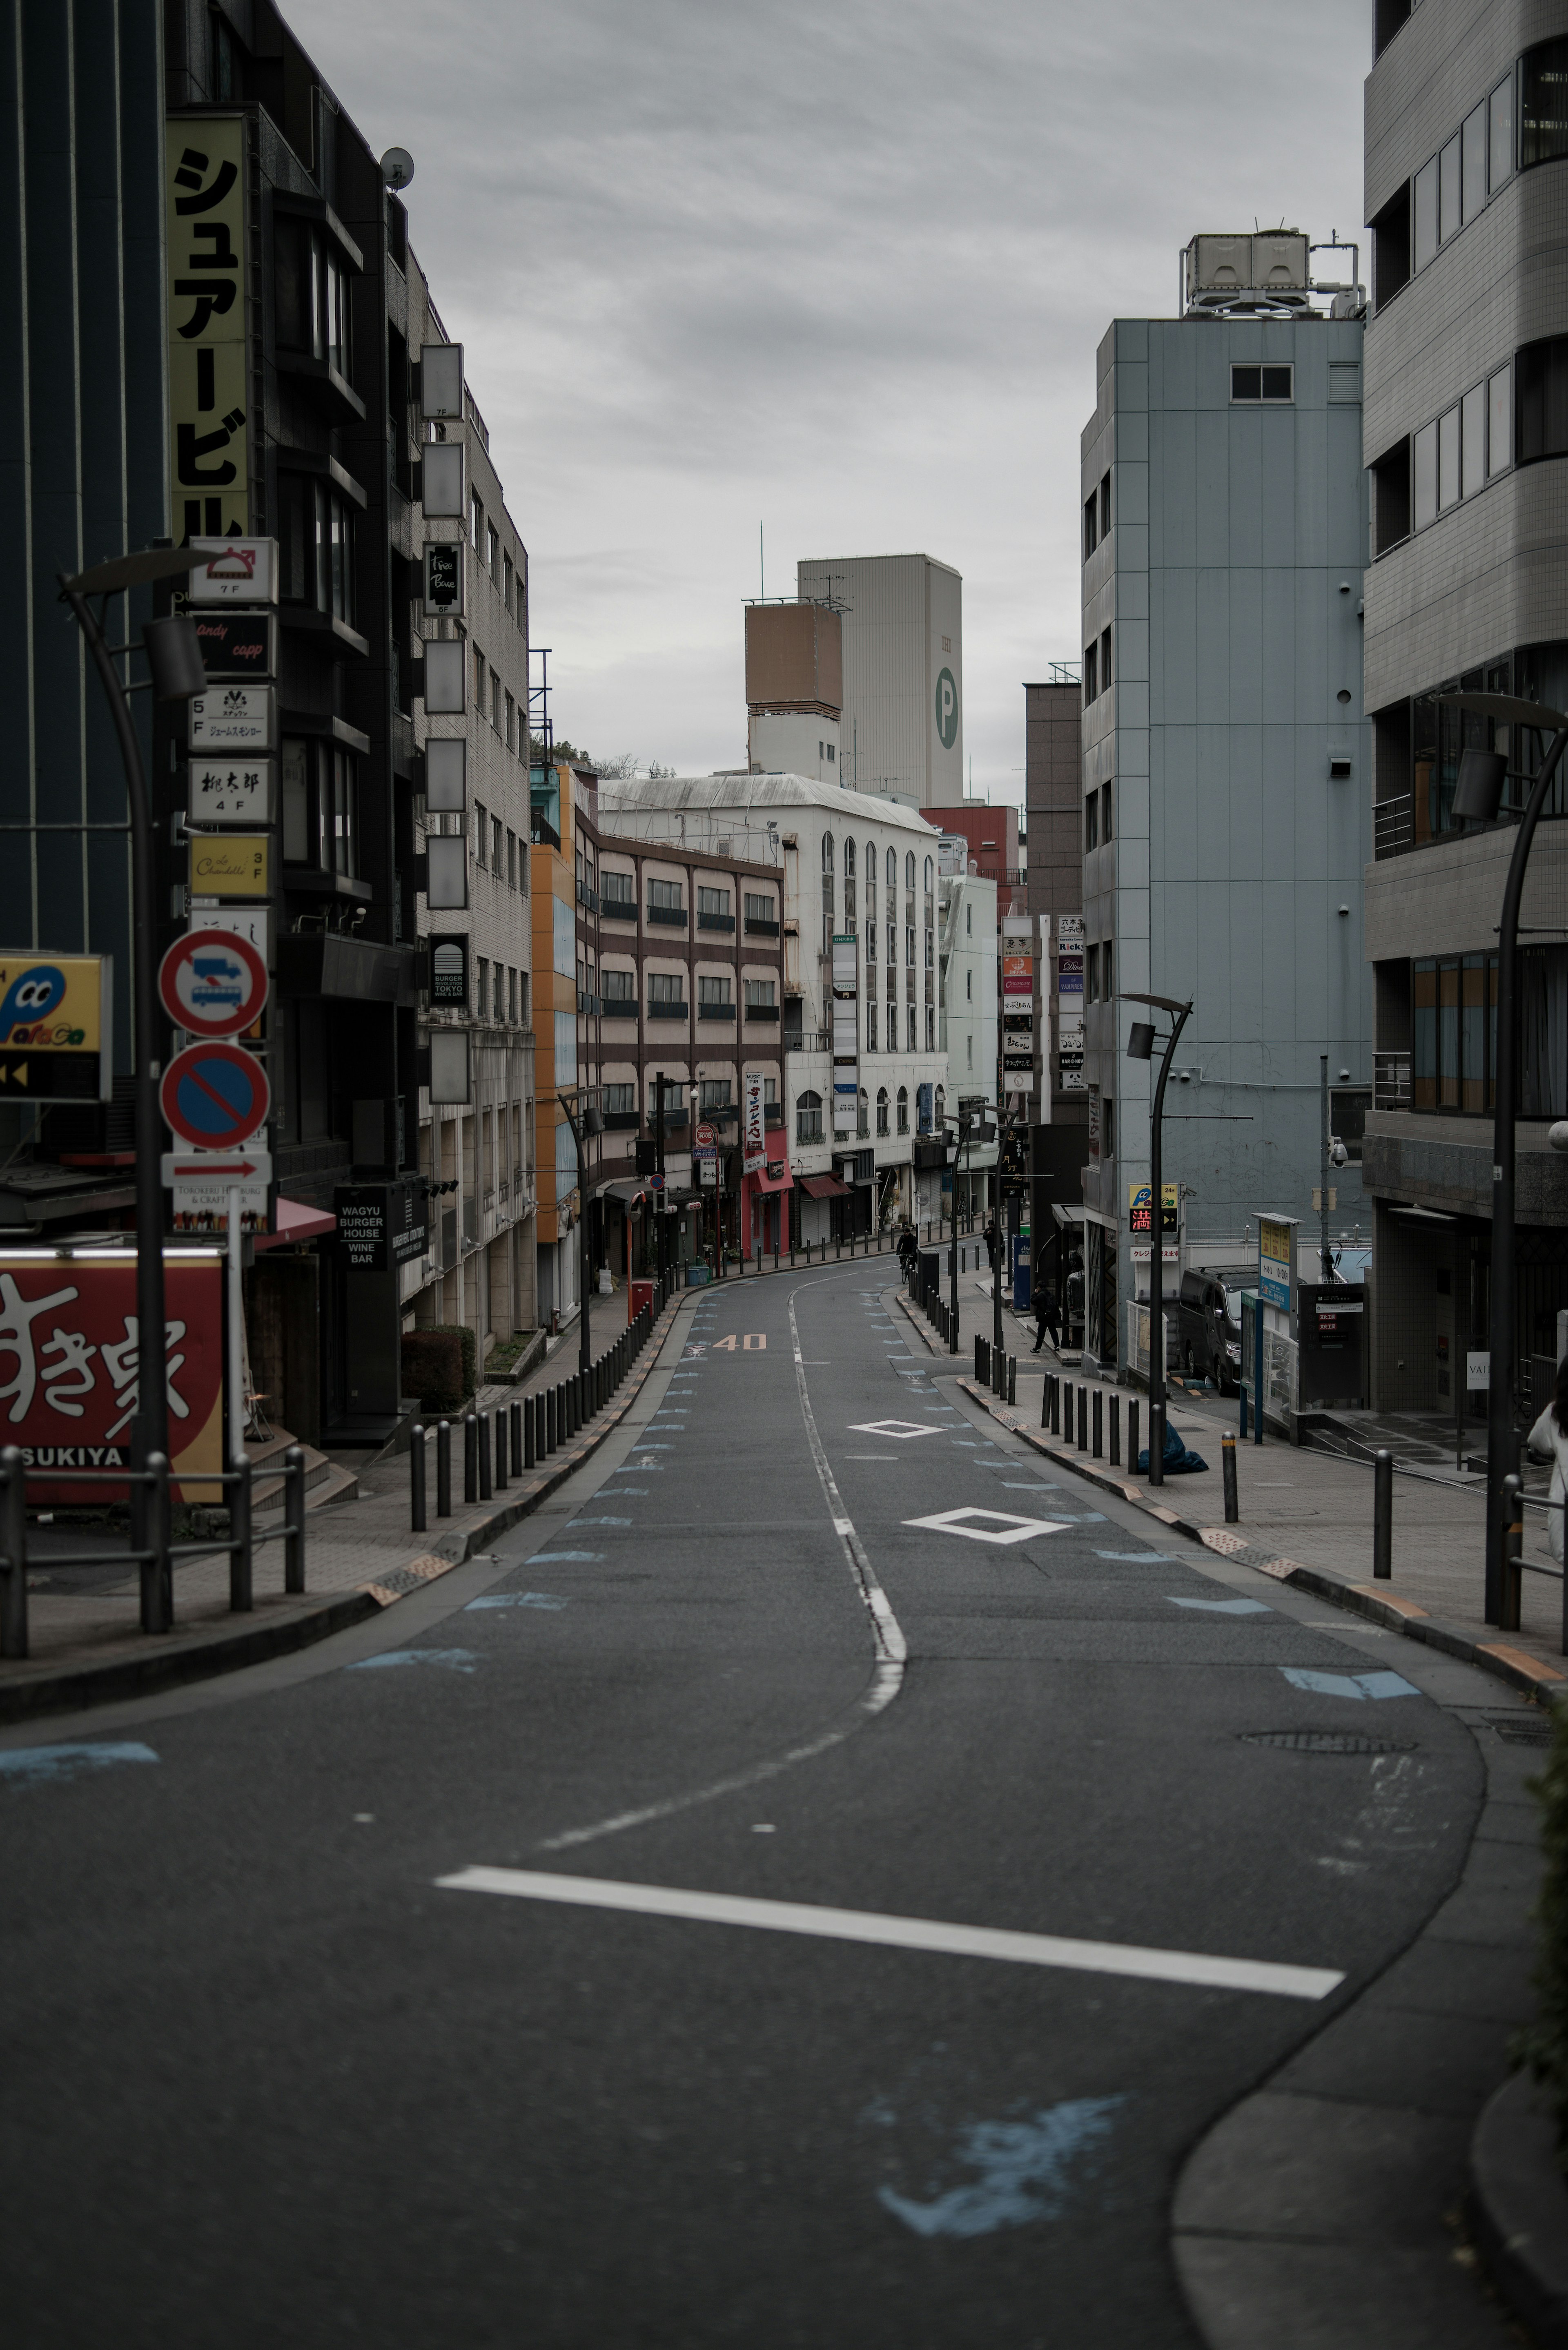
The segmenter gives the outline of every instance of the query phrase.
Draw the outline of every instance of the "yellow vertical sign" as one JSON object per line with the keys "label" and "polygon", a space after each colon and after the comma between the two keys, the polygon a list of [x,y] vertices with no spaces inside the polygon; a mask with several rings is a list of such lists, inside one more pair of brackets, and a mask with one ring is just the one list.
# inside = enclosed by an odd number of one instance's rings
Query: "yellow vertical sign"
{"label": "yellow vertical sign", "polygon": [[246,536],[250,524],[248,444],[249,401],[245,286],[245,125],[243,116],[172,116],[166,125],[168,295],[171,520],[174,537]]}

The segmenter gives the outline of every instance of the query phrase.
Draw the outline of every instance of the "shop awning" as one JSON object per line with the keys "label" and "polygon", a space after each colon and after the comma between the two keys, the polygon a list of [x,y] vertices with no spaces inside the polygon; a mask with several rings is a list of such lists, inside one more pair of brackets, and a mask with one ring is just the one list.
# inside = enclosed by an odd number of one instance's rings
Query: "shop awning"
{"label": "shop awning", "polygon": [[274,1233],[255,1235],[254,1245],[256,1252],[322,1238],[337,1229],[337,1217],[330,1212],[291,1201],[280,1195],[276,1201],[277,1230]]}
{"label": "shop awning", "polygon": [[774,1162],[772,1168],[766,1164],[753,1172],[747,1179],[757,1191],[767,1192],[786,1191],[794,1187],[793,1174],[788,1162]]}
{"label": "shop awning", "polygon": [[817,1175],[805,1175],[801,1178],[801,1187],[807,1195],[816,1201],[851,1196],[852,1188],[835,1175],[828,1173]]}
{"label": "shop awning", "polygon": [[596,1198],[617,1200],[628,1207],[640,1203],[647,1204],[656,1196],[646,1178],[613,1179],[596,1188]]}

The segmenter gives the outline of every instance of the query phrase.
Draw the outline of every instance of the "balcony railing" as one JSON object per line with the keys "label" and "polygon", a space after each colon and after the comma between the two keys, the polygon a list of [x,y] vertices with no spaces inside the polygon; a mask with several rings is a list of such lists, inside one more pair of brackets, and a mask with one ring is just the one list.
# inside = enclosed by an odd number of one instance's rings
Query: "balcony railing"
{"label": "balcony railing", "polygon": [[607,1019],[628,1019],[635,1021],[638,1016],[638,1001],[635,995],[607,995],[601,997],[601,1017]]}
{"label": "balcony railing", "polygon": [[658,1020],[685,1020],[688,1015],[689,1005],[686,1001],[660,1001],[649,1000],[647,1008],[648,1018]]}
{"label": "balcony railing", "polygon": [[1408,1051],[1374,1054],[1374,1110],[1408,1111],[1411,1107],[1411,1056]]}
{"label": "balcony railing", "polygon": [[732,933],[735,928],[735,918],[732,915],[700,910],[698,916],[698,929]]}
{"label": "balcony railing", "polygon": [[1416,846],[1414,828],[1414,795],[1408,793],[1374,804],[1374,858],[1380,860],[1407,852]]}
{"label": "balcony railing", "polygon": [[538,811],[532,811],[530,822],[530,840],[532,845],[547,847],[558,852],[561,847],[560,835]]}
{"label": "balcony railing", "polygon": [[578,905],[591,911],[597,911],[599,907],[599,899],[597,890],[582,880],[576,882],[576,900]]}
{"label": "balcony railing", "polygon": [[635,923],[638,918],[637,899],[633,895],[605,890],[600,894],[598,910],[602,919],[624,920]]}
{"label": "balcony railing", "polygon": [[698,1007],[699,1020],[734,1022],[735,1007],[732,999],[715,1001],[701,1001]]}
{"label": "balcony railing", "polygon": [[689,927],[688,910],[683,907],[663,906],[649,903],[647,909],[648,920],[652,924],[683,928]]}
{"label": "balcony railing", "polygon": [[781,1007],[776,1003],[756,1003],[748,1002],[744,1006],[746,1022],[778,1023],[781,1016]]}
{"label": "balcony railing", "polygon": [[744,931],[749,936],[778,937],[780,929],[779,922],[748,915],[744,919]]}

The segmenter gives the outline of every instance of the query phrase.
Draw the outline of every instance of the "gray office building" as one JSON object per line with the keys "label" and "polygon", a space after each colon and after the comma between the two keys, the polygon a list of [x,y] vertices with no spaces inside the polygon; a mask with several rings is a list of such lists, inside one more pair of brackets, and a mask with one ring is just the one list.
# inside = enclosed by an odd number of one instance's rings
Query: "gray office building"
{"label": "gray office building", "polygon": [[[1366,84],[1366,218],[1374,224],[1373,309],[1366,331],[1365,452],[1373,485],[1373,558],[1366,579],[1366,691],[1376,755],[1373,856],[1366,879],[1367,950],[1376,979],[1375,1105],[1367,1121],[1364,1170],[1376,1228],[1371,1391],[1383,1409],[1461,1412],[1467,1353],[1486,1348],[1490,1305],[1497,926],[1517,812],[1549,738],[1533,728],[1500,729],[1438,702],[1444,690],[1496,691],[1563,710],[1568,696],[1568,6],[1474,0],[1377,1],[1374,67]],[[1548,1152],[1547,1128],[1568,1107],[1568,805],[1559,781],[1534,843],[1522,915],[1521,1121],[1518,1129],[1517,1391],[1523,1399],[1556,1362],[1556,1314],[1568,1303],[1568,1163]],[[1460,755],[1470,745],[1506,752],[1511,778],[1499,822],[1461,830],[1452,814]],[[1468,1409],[1479,1420],[1487,1399],[1478,1388]]]}
{"label": "gray office building", "polygon": [[[1337,1125],[1355,1132],[1370,1075],[1371,993],[1361,933],[1361,882],[1370,806],[1369,755],[1361,694],[1361,610],[1368,512],[1360,434],[1363,326],[1357,292],[1313,284],[1308,239],[1293,233],[1195,239],[1186,257],[1182,317],[1115,321],[1099,348],[1097,404],[1082,435],[1083,607],[1084,1037],[1089,1139],[1084,1180],[1086,1356],[1127,1370],[1133,1301],[1148,1291],[1147,1240],[1129,1235],[1130,1192],[1149,1180],[1152,1064],[1128,1058],[1129,989],[1193,1002],[1167,1099],[1165,1177],[1179,1192],[1181,1264],[1233,1263],[1254,1253],[1258,1210],[1309,1218],[1320,1153],[1319,1055],[1328,1053]],[[1347,1237],[1367,1219],[1354,1163],[1340,1173],[1332,1230]]]}

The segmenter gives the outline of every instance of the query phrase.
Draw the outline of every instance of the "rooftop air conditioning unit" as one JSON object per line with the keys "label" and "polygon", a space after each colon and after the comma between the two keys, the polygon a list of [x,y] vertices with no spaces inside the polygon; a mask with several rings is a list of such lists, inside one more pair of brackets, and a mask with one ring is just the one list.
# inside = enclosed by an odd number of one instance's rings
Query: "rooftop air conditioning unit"
{"label": "rooftop air conditioning unit", "polygon": [[1266,309],[1304,309],[1310,301],[1310,240],[1301,232],[1282,230],[1251,234],[1201,234],[1192,239],[1183,256],[1184,307],[1187,310]]}

